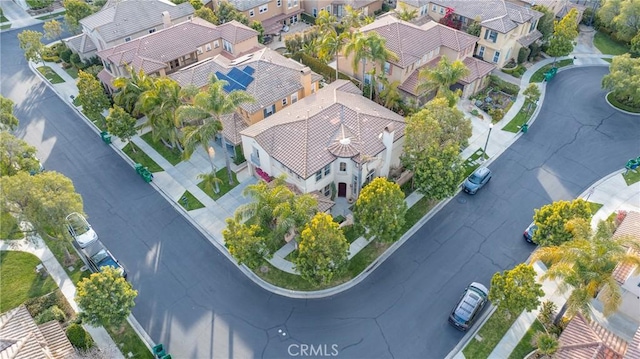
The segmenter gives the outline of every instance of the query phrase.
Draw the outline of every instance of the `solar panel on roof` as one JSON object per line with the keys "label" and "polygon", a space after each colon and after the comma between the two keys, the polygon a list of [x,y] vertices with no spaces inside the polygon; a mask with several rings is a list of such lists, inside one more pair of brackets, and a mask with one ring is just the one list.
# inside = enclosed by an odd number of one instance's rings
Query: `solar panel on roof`
{"label": "solar panel on roof", "polygon": [[241,70],[237,68],[232,68],[227,75],[227,76],[246,88],[253,80],[253,77],[249,75]]}
{"label": "solar panel on roof", "polygon": [[247,73],[249,75],[253,75],[253,74],[255,71],[255,69],[250,66],[246,66],[243,70],[243,72]]}
{"label": "solar panel on roof", "polygon": [[239,89],[237,83],[225,75],[218,71],[217,70],[216,75],[216,76],[219,80],[223,80],[227,82],[227,84],[222,88],[228,93],[229,93],[235,90]]}

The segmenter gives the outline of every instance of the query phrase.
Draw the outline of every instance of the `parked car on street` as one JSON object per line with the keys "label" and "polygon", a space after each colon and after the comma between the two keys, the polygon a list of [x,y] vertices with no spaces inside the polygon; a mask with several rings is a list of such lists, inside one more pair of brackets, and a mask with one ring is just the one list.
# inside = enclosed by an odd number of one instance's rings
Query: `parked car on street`
{"label": "parked car on street", "polygon": [[488,291],[485,286],[476,282],[472,282],[465,290],[462,296],[450,314],[448,321],[457,329],[463,331],[467,331],[473,324],[488,301]]}
{"label": "parked car on street", "polygon": [[530,243],[534,243],[532,239],[535,233],[535,232],[538,228],[533,221],[525,230],[523,234],[524,237],[526,241]]}
{"label": "parked car on street", "polygon": [[103,267],[110,266],[118,270],[125,279],[127,278],[127,273],[124,267],[120,263],[104,246],[100,241],[96,241],[89,246],[83,249],[82,250],[88,262],[89,266],[93,272],[101,272]]}
{"label": "parked car on street", "polygon": [[486,167],[479,167],[464,181],[463,186],[464,191],[470,194],[474,194],[481,188],[489,182],[492,176],[492,172]]}
{"label": "parked car on street", "polygon": [[92,228],[92,227],[82,215],[75,212],[70,214],[66,218],[66,223],[67,229],[69,233],[81,248],[84,248],[98,240],[98,237],[96,233]]}

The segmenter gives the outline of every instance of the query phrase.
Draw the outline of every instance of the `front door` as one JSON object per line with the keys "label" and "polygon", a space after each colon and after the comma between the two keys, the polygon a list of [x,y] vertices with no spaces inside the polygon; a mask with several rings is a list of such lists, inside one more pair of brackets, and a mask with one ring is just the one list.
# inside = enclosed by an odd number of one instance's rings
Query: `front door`
{"label": "front door", "polygon": [[338,183],[338,197],[346,197],[347,188],[347,184],[343,182],[339,182],[341,183]]}

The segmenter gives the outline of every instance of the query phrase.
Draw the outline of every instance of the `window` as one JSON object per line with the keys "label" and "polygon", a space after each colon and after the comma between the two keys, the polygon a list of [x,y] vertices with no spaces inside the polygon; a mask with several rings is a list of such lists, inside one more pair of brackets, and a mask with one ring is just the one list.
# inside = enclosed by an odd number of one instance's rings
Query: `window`
{"label": "window", "polygon": [[155,27],[154,29],[150,29],[149,32],[150,34],[156,32],[156,31]]}
{"label": "window", "polygon": [[429,6],[425,5],[420,8],[420,16],[424,16],[427,12],[428,7]]}
{"label": "window", "polygon": [[205,46],[205,50],[208,52],[209,50],[210,52],[212,48],[210,43],[207,43]]}
{"label": "window", "polygon": [[330,174],[331,170],[331,164],[329,164],[324,167],[324,176],[326,176]]}
{"label": "window", "polygon": [[385,62],[384,67],[384,73],[387,75],[391,75],[391,64],[389,62]]}
{"label": "window", "polygon": [[493,62],[496,63],[498,63],[500,58],[500,52],[498,51],[497,50],[494,54],[493,58]]}
{"label": "window", "polygon": [[484,56],[485,48],[484,46],[480,46],[479,49],[478,54],[482,59]]}
{"label": "window", "polygon": [[314,18],[317,17],[317,8],[313,8],[312,11],[312,15]]}
{"label": "window", "polygon": [[495,31],[487,29],[485,32],[485,34],[484,39],[490,41],[496,44],[498,33]]}
{"label": "window", "polygon": [[282,3],[282,0],[277,0],[277,7],[281,7]]}
{"label": "window", "polygon": [[375,175],[375,170],[371,170],[367,175],[365,183],[370,183],[373,179]]}
{"label": "window", "polygon": [[532,22],[530,27],[529,32],[531,32],[535,30],[537,25],[538,20],[534,20],[536,21]]}
{"label": "window", "polygon": [[358,176],[356,175],[353,176],[352,185],[352,192],[354,195],[357,194],[358,189],[359,185],[358,180]]}
{"label": "window", "polygon": [[202,47],[198,47],[197,49],[197,53],[200,54],[204,53],[203,52],[203,51]]}
{"label": "window", "polygon": [[331,5],[330,5],[326,7],[326,11],[330,14],[331,14]]}
{"label": "window", "polygon": [[339,171],[342,172],[346,172],[347,164],[344,162],[340,162],[339,165]]}
{"label": "window", "polygon": [[125,42],[127,42],[131,41],[131,37],[126,37],[125,40]]}
{"label": "window", "polygon": [[216,40],[213,42],[214,48],[219,48],[220,44],[219,46],[219,40]]}
{"label": "window", "polygon": [[226,51],[230,53],[233,53],[233,47],[231,43],[226,40],[223,39],[223,46]]}
{"label": "window", "polygon": [[107,70],[107,71],[111,73],[112,69],[111,71],[111,63],[105,61],[104,63],[103,61],[104,66]]}
{"label": "window", "polygon": [[254,17],[255,15],[254,9],[250,9],[252,10],[249,10],[249,17]]}
{"label": "window", "polygon": [[268,10],[268,4],[266,4],[259,7],[259,13],[262,14],[267,12]]}
{"label": "window", "polygon": [[312,94],[316,92],[316,84],[315,82],[311,84],[311,92]]}
{"label": "window", "polygon": [[298,6],[298,0],[293,0],[293,6],[296,7]]}
{"label": "window", "polygon": [[435,11],[433,12],[437,11],[437,7],[434,3],[432,6],[432,11]]}
{"label": "window", "polygon": [[263,109],[263,113],[264,117],[265,118],[275,113],[275,105],[271,105]]}
{"label": "window", "polygon": [[322,170],[320,170],[316,172],[315,176],[316,182],[320,180],[321,180],[322,176]]}
{"label": "window", "polygon": [[287,105],[287,98],[283,98],[282,101],[282,105],[283,107]]}
{"label": "window", "polygon": [[290,9],[292,6],[292,0],[287,0],[287,7]]}
{"label": "window", "polygon": [[444,14],[444,8],[443,7],[439,7],[439,12],[440,14]]}
{"label": "window", "polygon": [[298,95],[299,94],[295,93],[291,95],[291,102],[292,104],[297,102],[298,100]]}
{"label": "window", "polygon": [[332,186],[328,185],[324,187],[323,192],[324,196],[329,197],[331,194],[331,187]]}

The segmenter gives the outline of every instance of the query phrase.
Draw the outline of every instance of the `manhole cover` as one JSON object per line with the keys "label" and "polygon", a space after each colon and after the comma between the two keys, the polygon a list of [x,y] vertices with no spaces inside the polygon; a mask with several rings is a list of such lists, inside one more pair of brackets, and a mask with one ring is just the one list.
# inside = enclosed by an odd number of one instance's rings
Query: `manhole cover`
{"label": "manhole cover", "polygon": [[457,200],[457,202],[463,204],[467,203],[467,200],[466,199],[462,197],[458,197]]}

